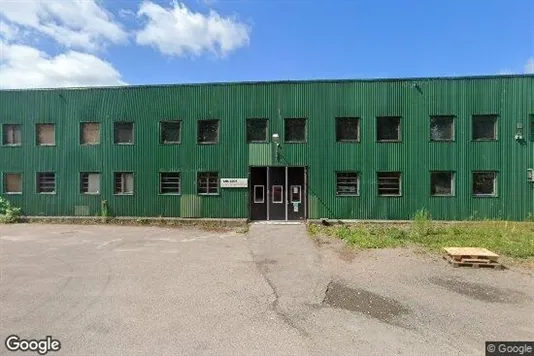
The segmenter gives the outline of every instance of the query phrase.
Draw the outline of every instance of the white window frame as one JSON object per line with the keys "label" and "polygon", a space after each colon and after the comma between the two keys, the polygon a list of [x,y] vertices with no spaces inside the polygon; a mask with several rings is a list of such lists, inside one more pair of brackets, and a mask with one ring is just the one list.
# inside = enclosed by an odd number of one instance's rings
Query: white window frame
{"label": "white window frame", "polygon": [[[272,200],[271,200],[273,204],[283,204],[284,198],[284,192],[283,185],[273,185],[272,188]],[[274,197],[275,191],[275,187],[280,187],[281,197],[280,201],[275,200]]]}

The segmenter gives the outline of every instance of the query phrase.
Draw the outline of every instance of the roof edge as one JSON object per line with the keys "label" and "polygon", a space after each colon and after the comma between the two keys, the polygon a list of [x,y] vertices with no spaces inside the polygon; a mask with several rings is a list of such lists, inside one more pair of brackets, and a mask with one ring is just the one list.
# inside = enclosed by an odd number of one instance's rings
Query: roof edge
{"label": "roof edge", "polygon": [[42,91],[71,90],[83,90],[145,88],[182,87],[215,86],[263,85],[296,84],[328,83],[333,84],[337,83],[342,84],[350,83],[391,82],[405,82],[424,81],[447,80],[477,80],[500,79],[534,78],[534,74],[510,74],[508,75],[481,75],[459,76],[412,77],[377,78],[355,79],[330,79],[286,80],[243,81],[227,82],[203,82],[181,83],[149,84],[114,85],[67,87],[22,88],[0,89],[0,92],[6,92],[13,91],[17,92],[24,91]]}

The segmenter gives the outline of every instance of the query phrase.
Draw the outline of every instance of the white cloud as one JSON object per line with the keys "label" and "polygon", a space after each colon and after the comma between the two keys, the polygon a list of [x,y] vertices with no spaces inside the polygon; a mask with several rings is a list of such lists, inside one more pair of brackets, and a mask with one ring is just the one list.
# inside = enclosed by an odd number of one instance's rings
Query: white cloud
{"label": "white cloud", "polygon": [[26,45],[10,44],[0,40],[0,88],[38,88],[61,87],[92,86],[121,85],[126,84],[121,79],[120,73],[109,63],[93,55],[74,51],[70,51],[53,57],[35,48]]}
{"label": "white cloud", "polygon": [[220,56],[224,56],[236,49],[248,45],[249,41],[249,26],[230,17],[223,17],[213,10],[206,14],[191,11],[182,3],[174,2],[172,8],[165,8],[150,1],[146,1],[141,4],[138,12],[138,16],[147,20],[143,28],[137,33],[136,38],[138,44],[152,46],[164,54],[178,56],[190,54],[197,56],[207,52]]}
{"label": "white cloud", "polygon": [[0,38],[4,38],[6,40],[10,40],[15,38],[18,34],[18,28],[15,27],[10,25],[3,21],[0,21]]}
{"label": "white cloud", "polygon": [[526,63],[524,69],[525,73],[530,74],[534,74],[534,57],[531,57]]}
{"label": "white cloud", "polygon": [[112,16],[94,0],[24,0],[20,1],[12,0],[0,1],[0,15],[12,25],[22,27],[50,37],[59,43],[69,48],[75,48],[93,51],[98,49],[108,42],[115,43],[120,43],[127,40],[127,35],[119,23],[115,22]]}

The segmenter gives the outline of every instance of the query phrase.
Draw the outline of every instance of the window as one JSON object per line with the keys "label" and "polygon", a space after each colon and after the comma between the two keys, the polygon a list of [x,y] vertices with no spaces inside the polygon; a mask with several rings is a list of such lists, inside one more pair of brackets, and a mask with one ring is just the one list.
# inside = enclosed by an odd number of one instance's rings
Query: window
{"label": "window", "polygon": [[359,195],[359,174],[356,172],[336,172],[336,195]]}
{"label": "window", "polygon": [[198,185],[197,190],[198,194],[204,195],[211,194],[218,194],[219,187],[218,185],[219,181],[217,172],[199,172],[197,176]]}
{"label": "window", "polygon": [[22,192],[22,174],[20,173],[4,173],[4,193],[9,194],[21,194]]}
{"label": "window", "polygon": [[134,144],[134,123],[130,122],[114,122],[114,144]]}
{"label": "window", "polygon": [[401,172],[380,172],[377,174],[378,188],[378,196],[401,196]]}
{"label": "window", "polygon": [[247,119],[247,142],[249,143],[268,142],[268,119]]}
{"label": "window", "polygon": [[133,173],[129,172],[116,172],[114,175],[114,194],[123,195],[129,195],[133,194],[134,190],[134,177]]}
{"label": "window", "polygon": [[36,125],[37,133],[37,145],[45,146],[48,145],[55,145],[55,124],[38,124]]}
{"label": "window", "polygon": [[488,171],[481,171],[477,172],[473,172],[473,196],[497,196],[497,187],[496,183],[497,179],[497,173]]}
{"label": "window", "polygon": [[181,121],[160,121],[160,142],[163,144],[179,144],[181,140]]}
{"label": "window", "polygon": [[174,172],[176,173],[167,172],[165,173],[160,173],[160,194],[180,194],[180,173]]}
{"label": "window", "polygon": [[254,185],[254,203],[264,203],[265,201],[265,189],[263,185]]}
{"label": "window", "polygon": [[272,188],[272,203],[277,203],[275,204],[283,203],[283,186],[281,185],[273,185]]}
{"label": "window", "polygon": [[431,141],[454,141],[454,116],[431,116],[430,131],[430,137]]}
{"label": "window", "polygon": [[198,144],[213,144],[218,143],[219,139],[219,120],[199,120],[198,123]]}
{"label": "window", "polygon": [[96,122],[82,122],[80,128],[80,140],[81,144],[86,145],[98,145],[100,142],[100,123]]}
{"label": "window", "polygon": [[4,145],[21,145],[22,141],[21,136],[21,125],[19,124],[4,124],[3,126],[2,143]]}
{"label": "window", "polygon": [[48,193],[55,193],[56,191],[56,180],[55,173],[47,172],[39,172],[41,173],[37,173],[37,193],[45,194]]}
{"label": "window", "polygon": [[84,172],[80,174],[81,178],[81,193],[84,194],[99,194],[100,192],[100,173],[92,173]]}
{"label": "window", "polygon": [[400,125],[401,117],[377,117],[377,142],[401,142],[401,129]]}
{"label": "window", "polygon": [[473,140],[497,140],[497,115],[473,115],[472,120],[472,136]]}
{"label": "window", "polygon": [[306,119],[298,118],[300,119],[285,119],[285,125],[284,129],[285,135],[284,141],[289,143],[293,143],[306,142],[307,135],[306,124]]}
{"label": "window", "polygon": [[436,171],[431,173],[431,196],[454,196],[454,172]]}
{"label": "window", "polygon": [[358,142],[360,139],[360,129],[359,125],[360,121],[359,118],[336,118],[336,142]]}

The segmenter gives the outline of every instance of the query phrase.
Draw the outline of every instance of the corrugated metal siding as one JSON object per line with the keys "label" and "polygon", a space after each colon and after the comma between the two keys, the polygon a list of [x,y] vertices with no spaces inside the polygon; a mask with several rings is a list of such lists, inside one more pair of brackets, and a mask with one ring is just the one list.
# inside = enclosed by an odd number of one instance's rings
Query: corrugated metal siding
{"label": "corrugated metal siding", "polygon": [[[24,172],[24,194],[8,198],[22,206],[27,215],[70,215],[86,213],[85,205],[92,216],[99,212],[101,199],[108,200],[111,214],[126,216],[248,217],[248,193],[246,189],[222,189],[220,196],[197,196],[196,175],[198,171],[218,171],[221,178],[248,177],[248,165],[290,164],[308,166],[309,200],[309,216],[363,219],[406,219],[420,208],[427,207],[437,219],[462,219],[470,216],[521,219],[534,210],[534,187],[526,181],[526,169],[534,167],[534,144],[530,139],[521,145],[514,138],[517,123],[522,123],[526,137],[532,128],[529,118],[534,112],[534,77],[518,77],[279,83],[168,86],[57,90],[0,91],[0,123],[23,123],[23,147],[1,147],[0,152],[0,172]],[[283,162],[276,162],[271,144],[246,144],[245,118],[269,118],[269,136],[276,132],[281,135]],[[471,118],[472,114],[498,114],[498,142],[471,142]],[[473,198],[471,194],[472,170],[499,170],[497,198]],[[455,143],[429,143],[429,115],[450,115],[455,115]],[[402,117],[402,143],[376,143],[376,115],[398,115]],[[456,172],[455,197],[429,197],[430,170],[451,170]],[[335,143],[335,118],[340,116],[361,117],[361,143]],[[336,170],[358,170],[361,174],[360,197],[335,197],[335,174]],[[378,170],[402,172],[402,197],[377,197],[376,174]],[[196,145],[197,119],[217,118],[221,120],[220,143],[216,145]],[[308,119],[307,144],[284,144],[284,118],[300,118]],[[159,144],[159,120],[182,119],[182,144],[168,146]],[[178,171],[182,173],[181,196],[159,196],[159,171]],[[100,146],[84,147],[79,145],[80,121],[100,121],[102,125]],[[135,171],[135,194],[130,197],[113,195],[113,173],[117,171]],[[79,173],[84,171],[102,171],[101,195],[90,196],[79,194]],[[130,146],[113,145],[113,121],[135,121],[135,144]],[[56,147],[39,147],[35,146],[35,126],[37,122],[56,122]],[[57,176],[57,195],[35,195],[37,171],[55,171]]]}

